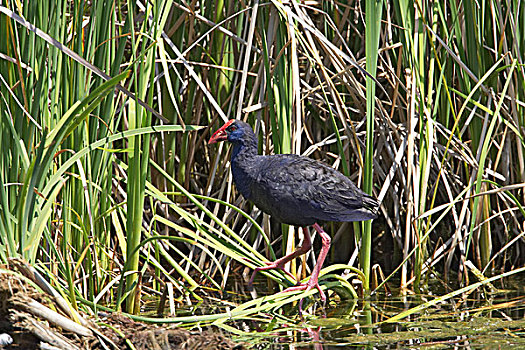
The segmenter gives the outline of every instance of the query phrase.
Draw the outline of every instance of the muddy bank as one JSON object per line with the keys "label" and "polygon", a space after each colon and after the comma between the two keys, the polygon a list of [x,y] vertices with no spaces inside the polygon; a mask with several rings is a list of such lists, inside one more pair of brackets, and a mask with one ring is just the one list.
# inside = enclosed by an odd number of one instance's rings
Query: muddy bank
{"label": "muddy bank", "polygon": [[136,322],[121,314],[109,314],[100,319],[91,319],[72,310],[64,299],[46,284],[35,270],[20,260],[12,260],[10,268],[21,273],[16,273],[4,266],[0,270],[0,349],[144,349],[164,350],[171,349],[215,349],[219,350],[244,349],[246,345],[232,342],[228,336],[215,329],[209,329],[202,332],[193,332],[172,326],[165,327]]}

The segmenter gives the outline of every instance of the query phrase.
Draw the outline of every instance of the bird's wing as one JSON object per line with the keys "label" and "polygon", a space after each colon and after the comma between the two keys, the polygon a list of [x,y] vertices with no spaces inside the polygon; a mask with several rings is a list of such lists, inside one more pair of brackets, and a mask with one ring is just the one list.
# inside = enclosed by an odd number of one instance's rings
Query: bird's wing
{"label": "bird's wing", "polygon": [[261,166],[258,172],[257,180],[254,184],[257,193],[269,202],[261,205],[294,206],[294,210],[301,211],[301,215],[311,217],[317,220],[330,221],[348,221],[361,220],[368,215],[359,211],[363,209],[363,198],[365,194],[361,191],[346,177],[332,168],[320,162],[308,158],[295,155],[277,155],[266,157],[260,162]]}

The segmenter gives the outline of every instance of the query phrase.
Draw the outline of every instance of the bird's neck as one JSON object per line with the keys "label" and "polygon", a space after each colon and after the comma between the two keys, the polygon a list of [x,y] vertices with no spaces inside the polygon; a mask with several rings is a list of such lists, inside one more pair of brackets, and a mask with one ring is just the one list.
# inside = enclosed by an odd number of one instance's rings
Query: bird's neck
{"label": "bird's neck", "polygon": [[246,199],[251,199],[251,185],[257,173],[258,165],[257,158],[258,160],[257,141],[253,133],[242,140],[237,141],[233,143],[233,147],[231,161],[231,167],[234,181],[238,190],[239,190]]}
{"label": "bird's neck", "polygon": [[258,143],[255,134],[251,133],[247,134],[244,138],[233,143],[232,157],[232,161],[239,157],[243,158],[256,156],[258,152],[258,146],[257,148]]}

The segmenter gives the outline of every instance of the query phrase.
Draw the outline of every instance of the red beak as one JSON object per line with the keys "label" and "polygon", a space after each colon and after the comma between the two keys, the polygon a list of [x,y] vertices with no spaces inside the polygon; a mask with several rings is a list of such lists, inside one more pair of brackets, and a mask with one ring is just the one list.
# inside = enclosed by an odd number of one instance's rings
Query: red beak
{"label": "red beak", "polygon": [[234,120],[230,120],[224,125],[215,132],[211,137],[208,142],[208,144],[213,144],[218,142],[225,141],[228,139],[228,135],[226,129],[226,128],[234,122]]}
{"label": "red beak", "polygon": [[208,143],[208,144],[212,144],[223,141],[227,140],[228,136],[224,127],[222,127],[216,131],[209,140]]}

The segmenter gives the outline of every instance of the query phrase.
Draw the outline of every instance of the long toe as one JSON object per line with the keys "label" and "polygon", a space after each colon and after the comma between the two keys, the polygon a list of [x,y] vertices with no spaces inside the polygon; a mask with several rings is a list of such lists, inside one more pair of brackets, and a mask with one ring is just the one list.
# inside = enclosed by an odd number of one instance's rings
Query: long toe
{"label": "long toe", "polygon": [[[319,292],[322,301],[325,302],[326,300],[326,296],[324,292],[320,287],[320,286],[317,281],[310,282],[310,279],[307,283],[303,283],[299,285],[287,288],[282,293],[286,292],[295,291],[304,291],[305,293],[309,291],[315,287]],[[302,318],[302,307],[304,298],[301,298],[299,302],[299,314]]]}
{"label": "long toe", "polygon": [[307,282],[308,288],[305,290],[308,291],[315,287],[319,292],[320,297],[323,302],[324,302],[327,300],[326,296],[324,292],[321,288],[317,281],[314,282],[310,284],[310,280]]}
{"label": "long toe", "polygon": [[274,262],[265,262],[266,266],[256,267],[253,272],[248,284],[248,288],[250,289],[253,287],[253,283],[256,275],[259,271],[262,271],[274,269],[279,269],[286,273],[288,276],[295,280],[295,276],[288,271],[283,268],[285,267],[278,263]]}
{"label": "long toe", "polygon": [[282,291],[282,293],[286,292],[295,291],[302,291],[307,292],[309,291],[315,287],[319,292],[321,300],[324,302],[326,301],[326,296],[324,292],[321,288],[319,284],[316,282],[310,283],[310,281],[306,282],[308,283],[303,283],[299,285],[290,287]]}

